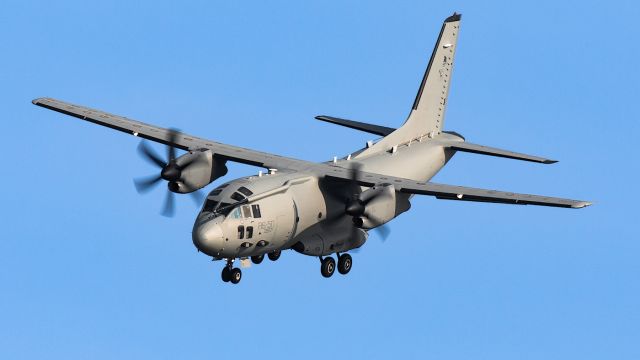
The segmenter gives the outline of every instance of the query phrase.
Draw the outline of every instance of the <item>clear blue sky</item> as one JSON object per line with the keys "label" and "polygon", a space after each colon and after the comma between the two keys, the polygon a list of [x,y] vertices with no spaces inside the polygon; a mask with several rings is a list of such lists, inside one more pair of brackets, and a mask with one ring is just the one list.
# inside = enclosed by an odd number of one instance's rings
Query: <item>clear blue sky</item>
{"label": "clear blue sky", "polygon": [[[508,359],[640,359],[640,244],[637,228],[639,49],[638,7],[633,1],[427,2],[350,1],[190,2],[148,1],[104,2],[89,5],[86,1],[8,1],[0,14],[0,90],[5,158],[0,177],[2,192],[0,258],[0,357],[4,359],[215,359],[227,358]],[[314,115],[327,114],[398,127],[406,118],[443,19],[455,11],[464,14],[445,128],[463,133],[469,141],[557,158],[561,162],[547,166],[459,153],[434,181],[594,200],[594,207],[577,210],[450,202],[416,197],[412,211],[391,222],[392,237],[384,243],[373,237],[354,258],[354,270],[346,277],[321,278],[318,259],[287,251],[280,260],[248,268],[239,287],[220,282],[221,265],[196,252],[189,235],[197,209],[188,197],[180,197],[175,219],[158,216],[164,194],[160,188],[143,197],[136,194],[131,179],[155,171],[136,155],[137,139],[33,106],[30,100],[42,96],[54,97],[233,144],[320,162],[349,152],[371,139],[368,135],[312,120]],[[255,168],[233,164],[227,179],[258,172]]]}

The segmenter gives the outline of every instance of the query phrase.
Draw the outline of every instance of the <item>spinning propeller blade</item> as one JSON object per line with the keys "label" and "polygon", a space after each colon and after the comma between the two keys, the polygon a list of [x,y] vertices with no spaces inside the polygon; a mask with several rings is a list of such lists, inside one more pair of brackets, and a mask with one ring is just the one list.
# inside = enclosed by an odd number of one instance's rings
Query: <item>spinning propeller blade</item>
{"label": "spinning propeller blade", "polygon": [[[134,184],[138,193],[142,194],[146,193],[155,187],[161,180],[165,180],[169,182],[169,187],[174,182],[180,180],[182,175],[182,171],[195,162],[195,158],[179,166],[176,162],[176,150],[174,146],[170,145],[175,143],[180,133],[177,129],[170,129],[168,139],[169,145],[167,145],[166,160],[160,156],[148,145],[146,141],[141,141],[137,149],[142,158],[151,164],[159,168],[160,174],[144,178],[134,179]],[[161,213],[163,216],[172,217],[175,212],[175,194],[167,188],[167,192]],[[200,191],[196,191],[189,193],[198,206],[202,203],[204,196]],[[190,188],[194,187],[183,180],[184,185]]]}
{"label": "spinning propeller blade", "polygon": [[[326,194],[337,202],[345,204],[344,213],[339,213],[325,219],[329,223],[337,222],[345,216],[351,216],[353,219],[353,231],[362,225],[362,218],[366,218],[373,223],[378,225],[372,229],[380,238],[384,243],[390,234],[391,230],[387,224],[385,224],[374,216],[366,211],[366,205],[381,195],[380,193],[365,199],[361,198],[362,192],[352,194],[352,196],[345,198],[344,194],[339,194],[329,190]],[[361,173],[362,165],[358,163],[353,163],[350,169],[350,184],[349,189],[359,189],[360,185],[358,183]]]}

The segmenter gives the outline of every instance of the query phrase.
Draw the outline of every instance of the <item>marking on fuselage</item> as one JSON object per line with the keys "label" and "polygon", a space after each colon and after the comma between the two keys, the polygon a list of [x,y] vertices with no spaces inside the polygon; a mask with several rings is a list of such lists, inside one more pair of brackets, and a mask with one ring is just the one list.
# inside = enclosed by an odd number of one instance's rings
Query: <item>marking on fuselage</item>
{"label": "marking on fuselage", "polygon": [[274,227],[274,221],[268,221],[266,222],[262,222],[258,223],[258,230],[263,233],[269,233],[273,231]]}

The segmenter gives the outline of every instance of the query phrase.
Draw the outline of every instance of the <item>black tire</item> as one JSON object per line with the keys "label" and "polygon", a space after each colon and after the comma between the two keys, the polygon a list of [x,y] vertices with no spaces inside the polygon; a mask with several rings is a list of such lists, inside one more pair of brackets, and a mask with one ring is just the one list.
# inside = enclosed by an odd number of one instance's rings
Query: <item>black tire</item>
{"label": "black tire", "polygon": [[321,265],[321,273],[323,277],[328,278],[332,276],[335,271],[336,265],[335,260],[331,257],[327,257],[322,260]]}
{"label": "black tire", "polygon": [[268,257],[271,261],[275,261],[279,259],[281,255],[281,250],[278,250],[268,253]]}
{"label": "black tire", "polygon": [[231,279],[230,271],[229,267],[225,266],[222,271],[221,276],[223,282],[229,282]]}
{"label": "black tire", "polygon": [[338,270],[340,274],[346,275],[351,270],[352,266],[352,257],[348,254],[343,254],[339,256],[338,263]]}
{"label": "black tire", "polygon": [[231,283],[236,284],[238,284],[240,281],[242,277],[242,273],[240,269],[238,268],[233,268],[230,272],[230,279]]}
{"label": "black tire", "polygon": [[261,263],[264,259],[264,254],[261,255],[251,256],[251,261],[256,265]]}

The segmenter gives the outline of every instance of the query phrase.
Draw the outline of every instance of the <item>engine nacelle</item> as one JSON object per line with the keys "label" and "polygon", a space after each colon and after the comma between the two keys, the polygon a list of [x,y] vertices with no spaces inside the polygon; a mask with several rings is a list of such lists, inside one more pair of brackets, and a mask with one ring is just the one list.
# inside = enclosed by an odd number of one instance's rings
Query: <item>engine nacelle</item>
{"label": "engine nacelle", "polygon": [[361,228],[366,229],[371,229],[381,225],[391,220],[401,213],[409,209],[410,205],[407,196],[396,196],[396,192],[393,185],[383,185],[373,187],[365,191],[360,194],[360,199],[364,201],[371,199],[366,205],[366,216],[362,217],[362,224]]}
{"label": "engine nacelle", "polygon": [[219,178],[227,174],[228,170],[226,166],[226,160],[219,158],[209,150],[195,150],[176,158],[176,165],[181,168],[181,172],[179,180],[169,183],[170,190],[177,193],[189,193],[202,188]]}

